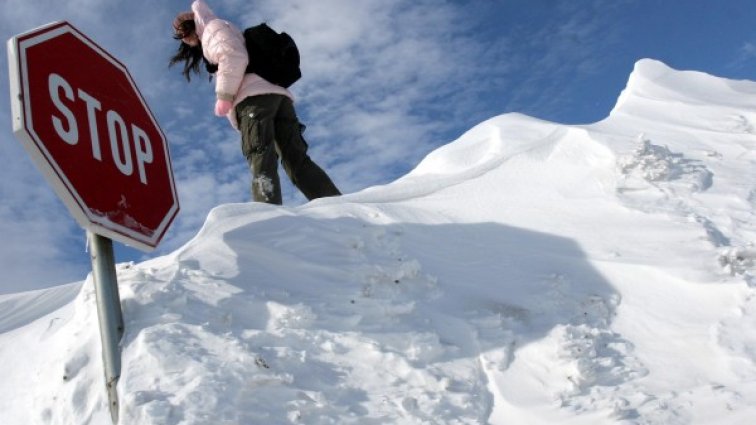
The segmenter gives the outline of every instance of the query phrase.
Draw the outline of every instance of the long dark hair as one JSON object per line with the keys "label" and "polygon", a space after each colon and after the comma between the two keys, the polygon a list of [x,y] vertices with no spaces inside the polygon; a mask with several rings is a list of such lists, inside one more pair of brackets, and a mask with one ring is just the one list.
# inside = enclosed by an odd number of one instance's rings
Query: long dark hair
{"label": "long dark hair", "polygon": [[[204,57],[201,45],[191,46],[181,41],[175,54],[171,58],[169,62],[169,68],[178,63],[183,61],[183,68],[182,73],[188,81],[191,81],[191,73],[201,75],[200,63],[204,63],[206,71],[210,74],[210,80],[212,76],[217,70],[217,65],[211,63]],[[174,39],[181,40],[182,38],[195,32],[195,24],[193,20],[187,20],[182,22],[174,35]]]}

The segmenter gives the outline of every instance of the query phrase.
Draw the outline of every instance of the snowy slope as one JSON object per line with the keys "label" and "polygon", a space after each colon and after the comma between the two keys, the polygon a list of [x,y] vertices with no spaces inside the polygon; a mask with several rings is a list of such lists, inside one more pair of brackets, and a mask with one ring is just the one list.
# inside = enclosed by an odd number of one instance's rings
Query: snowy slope
{"label": "snowy slope", "polygon": [[[756,239],[756,83],[725,80],[700,73],[675,71],[656,61],[639,61],[609,118],[588,126],[566,126],[516,114],[495,117],[427,156],[411,173],[391,184],[294,208],[252,204],[221,205],[212,212],[196,238],[172,254],[140,264],[119,264],[118,272],[127,330],[123,343],[123,369],[119,386],[122,424],[750,424],[756,413],[756,284],[751,243]],[[110,421],[105,400],[92,278],[54,290],[0,297],[0,424],[106,424]]]}

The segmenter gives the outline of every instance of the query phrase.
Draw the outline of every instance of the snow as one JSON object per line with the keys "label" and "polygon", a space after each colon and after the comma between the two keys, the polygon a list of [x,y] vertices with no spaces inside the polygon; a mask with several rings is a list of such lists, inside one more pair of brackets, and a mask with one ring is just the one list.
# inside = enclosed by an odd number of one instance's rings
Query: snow
{"label": "snow", "polygon": [[[732,81],[693,71],[678,71],[649,59],[639,61],[610,116],[595,124],[567,126],[517,114],[496,116],[428,155],[411,173],[390,184],[293,208],[251,203],[218,205],[193,240],[169,255],[144,262],[116,265],[127,331],[122,342],[122,373],[119,383],[121,423],[128,424],[622,424],[749,424],[756,415],[756,248],[756,82]],[[85,281],[36,292],[0,297],[0,424],[110,424],[102,368],[92,276]]]}

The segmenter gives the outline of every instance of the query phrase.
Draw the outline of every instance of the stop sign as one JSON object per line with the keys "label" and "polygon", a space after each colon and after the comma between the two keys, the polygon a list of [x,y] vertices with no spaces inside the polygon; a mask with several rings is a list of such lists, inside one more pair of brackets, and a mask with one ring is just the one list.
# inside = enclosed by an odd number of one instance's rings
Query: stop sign
{"label": "stop sign", "polygon": [[178,212],[179,206],[166,139],[125,66],[67,22],[57,22],[11,38],[8,43],[14,133],[80,225],[90,231],[147,251],[155,248]]}

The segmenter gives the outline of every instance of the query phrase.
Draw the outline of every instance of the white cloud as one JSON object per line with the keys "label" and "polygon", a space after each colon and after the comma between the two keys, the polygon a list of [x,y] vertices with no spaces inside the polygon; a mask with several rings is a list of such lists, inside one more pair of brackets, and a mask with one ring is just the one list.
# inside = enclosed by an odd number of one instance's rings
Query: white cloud
{"label": "white cloud", "polygon": [[[0,267],[3,271],[0,281],[0,294],[31,290],[62,283],[66,283],[86,278],[88,255],[85,251],[85,232],[79,228],[42,177],[33,167],[31,161],[18,143],[11,137],[1,136],[0,141],[0,158],[4,159],[0,172],[0,198],[2,202],[0,206]],[[0,107],[0,113],[7,117],[7,109]]]}
{"label": "white cloud", "polygon": [[[496,114],[526,106],[555,109],[564,104],[565,77],[596,72],[595,52],[611,36],[605,17],[594,7],[569,6],[540,26],[498,27],[497,2],[475,3],[429,0],[262,0],[252,3],[242,0],[208,1],[218,14],[243,27],[264,21],[295,36],[302,53],[304,78],[294,86],[299,116],[308,127],[305,134],[313,159],[327,171],[344,193],[391,181],[408,172],[423,156],[476,123]],[[114,0],[35,1],[7,0],[0,6],[0,27],[5,38],[54,20],[69,20],[127,66],[164,131],[169,142],[182,210],[157,253],[172,249],[194,236],[211,208],[221,203],[249,201],[249,171],[239,148],[239,136],[225,120],[212,116],[213,86],[204,75],[187,84],[177,68],[169,69],[166,63],[177,46],[170,36],[170,23],[176,12],[189,9],[190,0],[159,2],[126,2]],[[23,233],[34,233],[33,244],[41,246],[35,274],[27,274],[27,280],[48,280],[52,274],[44,266],[53,263],[65,270],[67,242],[80,233],[65,209],[47,193],[43,215],[31,215],[3,212],[0,219],[7,222],[0,231],[7,246],[27,243],[18,239]],[[35,188],[42,181],[34,169],[0,166],[0,192],[8,202],[39,204]],[[285,202],[290,205],[305,201],[281,173]],[[45,221],[65,223],[60,234],[38,227]],[[86,260],[71,266],[75,273],[86,268]],[[2,158],[16,158],[24,153],[17,148]],[[6,69],[1,69],[0,78],[7,78]]]}
{"label": "white cloud", "polygon": [[756,43],[754,42],[747,42],[742,46],[741,50],[744,54],[752,58],[756,58]]}
{"label": "white cloud", "polygon": [[729,64],[729,68],[740,69],[744,68],[753,62],[756,58],[756,41],[747,41],[742,44],[735,54],[735,59],[730,62]]}

